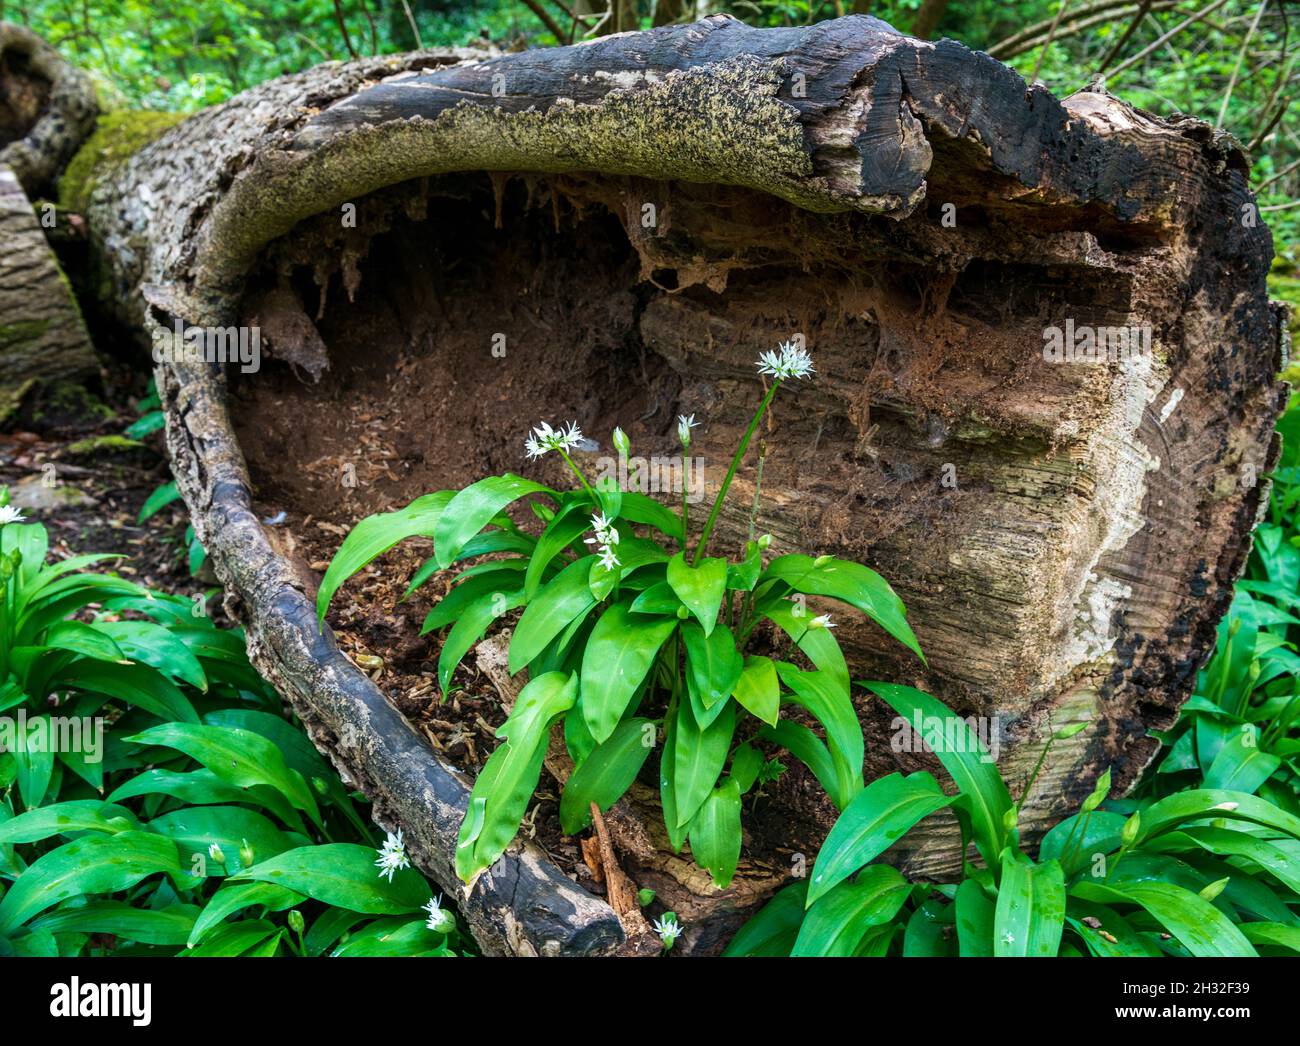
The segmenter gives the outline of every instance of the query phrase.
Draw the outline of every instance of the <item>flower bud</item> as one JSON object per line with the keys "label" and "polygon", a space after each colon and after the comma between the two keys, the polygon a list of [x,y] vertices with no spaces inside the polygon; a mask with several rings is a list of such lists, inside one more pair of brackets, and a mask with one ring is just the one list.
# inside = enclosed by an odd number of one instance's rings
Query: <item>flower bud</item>
{"label": "flower bud", "polygon": [[612,443],[618,454],[626,458],[630,452],[630,441],[628,436],[620,427],[616,427],[613,431],[612,438]]}
{"label": "flower bud", "polygon": [[1126,849],[1132,846],[1139,834],[1140,830],[1140,812],[1134,812],[1124,823],[1121,834],[1121,844]]}
{"label": "flower bud", "polygon": [[288,914],[287,920],[290,928],[295,934],[302,934],[305,928],[305,921],[301,912],[297,909],[292,909]]}
{"label": "flower bud", "polygon": [[246,867],[252,866],[255,862],[255,855],[254,850],[247,840],[243,839],[239,852],[241,863]]}
{"label": "flower bud", "polygon": [[690,615],[689,610],[684,606],[678,606],[676,613],[678,618],[685,621]]}
{"label": "flower bud", "polygon": [[217,843],[211,843],[208,849],[208,856],[214,861],[220,864],[225,864],[226,859],[224,853],[221,848]]}
{"label": "flower bud", "polygon": [[820,555],[813,560],[813,568],[820,568],[830,563],[834,557],[830,555]]}
{"label": "flower bud", "polygon": [[772,541],[772,535],[769,533],[759,537],[757,541],[758,548],[761,550],[766,550],[770,545]]}
{"label": "flower bud", "polygon": [[1209,884],[1199,892],[1200,897],[1208,902],[1212,902],[1219,896],[1229,883],[1229,878],[1226,877]]}

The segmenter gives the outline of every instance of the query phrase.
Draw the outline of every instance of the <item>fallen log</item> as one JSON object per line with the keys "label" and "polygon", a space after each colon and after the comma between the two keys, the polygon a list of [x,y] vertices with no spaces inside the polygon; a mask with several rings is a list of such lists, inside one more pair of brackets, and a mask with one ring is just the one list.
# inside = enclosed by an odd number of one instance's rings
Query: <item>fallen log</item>
{"label": "fallen log", "polygon": [[[1232,141],[1193,119],[1158,120],[1101,91],[1056,100],[996,62],[951,42],[921,43],[863,16],[797,29],[758,30],[718,17],[571,47],[500,56],[440,52],[325,67],[263,85],[181,124],[88,184],[86,216],[124,321],[156,345],[184,326],[260,329],[266,358],[260,369],[167,358],[157,367],[175,476],[256,659],[342,771],[375,799],[381,823],[401,823],[423,868],[448,887],[463,781],[313,623],[314,572],[355,518],[494,471],[525,469],[520,441],[533,420],[576,420],[597,439],[621,423],[644,455],[670,455],[675,413],[696,413],[705,479],[716,483],[755,398],[755,352],[797,335],[813,350],[821,377],[780,406],[769,429],[757,523],[778,550],[839,554],[871,564],[894,583],[929,659],[927,669],[863,623],[840,629],[854,675],[919,685],[979,722],[1016,794],[1050,733],[1085,719],[1089,728],[1054,748],[1021,816],[1030,836],[1053,824],[1108,767],[1121,790],[1135,781],[1194,685],[1246,557],[1274,458],[1282,330],[1264,284],[1273,249],[1246,183],[1247,159]],[[683,916],[683,951],[715,951],[748,911],[811,856],[835,813],[808,774],[794,767],[745,812],[746,852],[734,884],[721,894],[663,839],[652,788],[640,786],[605,817],[621,870]],[[485,949],[575,951],[612,947],[620,935],[612,914],[527,843],[501,861],[465,903]],[[430,647],[412,639],[420,616],[384,604],[341,622],[345,637],[392,642],[391,699],[406,703]],[[903,726],[863,698],[867,777],[934,764]],[[950,874],[959,856],[953,822],[936,815],[897,858],[914,876]],[[719,523],[720,544],[742,539],[749,513],[738,507]],[[739,473],[737,506],[754,493],[755,461]]]}

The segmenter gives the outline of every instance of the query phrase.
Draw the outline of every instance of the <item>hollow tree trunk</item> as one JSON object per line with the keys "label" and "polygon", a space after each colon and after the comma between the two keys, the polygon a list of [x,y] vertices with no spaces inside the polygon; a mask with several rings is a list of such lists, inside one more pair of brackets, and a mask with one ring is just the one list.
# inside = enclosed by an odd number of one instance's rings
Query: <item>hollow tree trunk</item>
{"label": "hollow tree trunk", "polygon": [[[486,59],[444,53],[326,67],[262,86],[180,125],[93,185],[86,218],[113,271],[123,318],[148,336],[174,322],[221,326],[258,316],[269,336],[267,373],[242,379],[233,423],[224,375],[185,362],[158,368],[176,477],[257,662],[307,723],[318,745],[375,799],[381,823],[403,825],[422,866],[448,887],[463,778],[422,745],[374,686],[313,628],[313,573],[295,556],[315,462],[303,428],[334,431],[359,446],[376,431],[346,409],[372,383],[393,399],[439,365],[446,379],[384,424],[406,447],[374,467],[392,479],[337,498],[348,517],[420,493],[442,444],[466,446],[463,483],[482,463],[522,469],[515,431],[501,448],[478,450],[465,434],[490,431],[508,393],[600,436],[605,423],[636,417],[634,441],[670,454],[672,414],[696,412],[707,477],[715,484],[756,397],[753,356],[797,332],[815,353],[820,377],[777,403],[757,520],[779,549],[841,554],[870,563],[895,584],[928,656],[928,670],[865,624],[840,629],[853,675],[915,684],[998,728],[1001,768],[1016,793],[1048,734],[1083,718],[1090,728],[1054,748],[1021,818],[1031,835],[1057,820],[1109,766],[1120,789],[1133,783],[1192,687],[1244,564],[1273,458],[1281,331],[1264,288],[1272,241],[1256,220],[1241,151],[1196,120],[1158,121],[1103,93],[1056,100],[994,61],[951,42],[922,43],[860,16],[800,29],[758,31],[719,17],[574,47]],[[715,950],[744,914],[789,875],[792,850],[811,855],[835,812],[795,767],[746,813],[746,858],[734,885],[720,895],[689,862],[666,851],[651,789],[640,786],[607,817],[623,869],[684,916],[687,950]],[[576,950],[609,946],[618,935],[609,912],[524,844],[495,867],[467,905],[489,950]],[[1125,363],[1052,363],[1043,357],[1047,329],[1135,328],[1151,348]],[[897,723],[863,699],[868,776],[934,764],[926,752],[896,751]],[[943,875],[957,864],[954,822],[937,815],[895,856],[912,874]],[[743,538],[756,468],[744,465],[718,547]],[[520,374],[484,364],[493,332],[504,337]],[[290,530],[263,528],[254,507],[288,507]]]}

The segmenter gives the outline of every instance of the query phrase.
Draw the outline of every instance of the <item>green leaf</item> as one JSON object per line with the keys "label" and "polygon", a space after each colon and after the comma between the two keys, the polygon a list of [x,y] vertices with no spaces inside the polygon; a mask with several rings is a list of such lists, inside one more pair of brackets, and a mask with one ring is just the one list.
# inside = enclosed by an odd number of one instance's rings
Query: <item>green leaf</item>
{"label": "green leaf", "polygon": [[1300,840],[1300,819],[1262,799],[1244,792],[1221,789],[1195,789],[1173,794],[1152,804],[1142,812],[1138,840],[1139,844],[1188,821],[1210,818],[1226,818],[1251,822],[1275,829]]}
{"label": "green leaf", "polygon": [[714,885],[720,889],[725,889],[734,877],[741,849],[741,791],[735,778],[729,777],[711,791],[689,826],[689,840],[696,863],[710,872]]}
{"label": "green leaf", "polygon": [[523,589],[512,590],[487,592],[469,604],[464,610],[444,640],[438,663],[439,686],[444,695],[448,692],[454,672],[467,653],[481,640],[489,627],[496,621],[523,603]]}
{"label": "green leaf", "polygon": [[492,753],[475,781],[459,835],[456,853],[456,872],[465,882],[471,882],[499,858],[516,834],[538,780],[548,744],[551,726],[557,717],[575,705],[577,698],[577,679],[570,673],[551,672],[535,677],[521,690],[511,714],[496,732],[505,742]]}
{"label": "green leaf", "polygon": [[678,826],[688,826],[711,793],[725,765],[735,727],[734,705],[729,702],[713,723],[701,730],[688,701],[681,701],[677,709],[673,777],[676,819]]}
{"label": "green leaf", "polygon": [[207,937],[205,943],[180,954],[195,957],[225,957],[252,956],[256,954],[268,954],[263,947],[269,944],[272,951],[277,947],[282,933],[268,920],[244,920],[221,927]]}
{"label": "green leaf", "polygon": [[807,726],[787,720],[780,720],[775,726],[763,727],[759,732],[760,737],[783,747],[803,763],[814,775],[823,788],[841,810],[847,807],[853,796],[849,794],[840,795],[842,787],[836,761],[824,743]]}
{"label": "green leaf", "polygon": [[1066,920],[1074,931],[1083,941],[1093,955],[1101,957],[1153,957],[1161,955],[1159,950],[1148,937],[1138,933],[1126,920],[1111,909],[1101,905],[1097,905],[1072,897],[1068,903]]}
{"label": "green leaf", "polygon": [[841,686],[836,678],[822,671],[802,671],[787,663],[781,662],[776,666],[780,678],[794,693],[789,699],[807,710],[826,730],[828,747],[835,765],[837,785],[830,797],[842,811],[863,786],[864,743],[861,726],[847,689]]}
{"label": "green leaf", "polygon": [[336,958],[355,957],[452,955],[446,947],[444,937],[429,930],[423,918],[415,919],[395,917],[387,919],[377,919],[352,935],[331,953]]}
{"label": "green leaf", "polygon": [[164,723],[127,738],[131,743],[169,747],[181,751],[207,768],[220,779],[241,788],[264,784],[281,792],[295,808],[305,811],[316,823],[320,821],[319,811],[313,794],[301,775],[288,767],[279,748],[264,737],[246,730],[186,723]]}
{"label": "green leaf", "polygon": [[816,667],[834,678],[847,690],[849,683],[849,673],[846,661],[837,641],[829,629],[808,627],[812,618],[805,610],[786,600],[781,600],[763,607],[761,614],[782,628]]}
{"label": "green leaf", "polygon": [[550,488],[510,473],[504,475],[485,478],[459,491],[446,506],[434,527],[435,554],[438,562],[444,568],[453,563],[464,545],[507,506],[522,497],[538,493],[555,495]]}
{"label": "green leaf", "polygon": [[960,957],[990,957],[994,955],[993,944],[995,908],[976,879],[968,878],[963,880],[958,888],[955,899],[956,919]]}
{"label": "green leaf", "polygon": [[797,592],[834,598],[857,608],[924,660],[920,647],[906,619],[906,612],[903,602],[879,574],[860,564],[833,558],[819,566],[816,560],[806,555],[796,554],[778,557],[771,562],[762,576],[762,580],[781,580]]}
{"label": "green leaf", "polygon": [[706,709],[711,708],[731,695],[741,677],[745,662],[735,646],[735,637],[726,625],[718,624],[709,635],[695,621],[687,621],[682,623],[681,632],[686,651],[688,671],[692,674],[696,691]]}
{"label": "green leaf", "polygon": [[779,714],[780,698],[780,688],[775,666],[771,659],[761,655],[745,656],[742,672],[732,692],[737,702],[762,721],[772,726],[776,725]]}
{"label": "green leaf", "polygon": [[138,515],[137,522],[142,523],[149,519],[167,505],[182,498],[175,482],[169,482],[159,486],[151,493],[142,506]]}
{"label": "green leaf", "polygon": [[29,810],[0,823],[0,845],[25,844],[42,841],[57,835],[64,835],[84,831],[92,831],[114,834],[140,827],[135,815],[124,807],[98,800],[73,800]]}
{"label": "green leaf", "polygon": [[1204,787],[1208,789],[1228,789],[1253,794],[1281,766],[1281,759],[1277,756],[1260,750],[1257,745],[1258,735],[1254,728],[1238,728],[1233,736],[1220,749],[1204,778]]}
{"label": "green leaf", "polygon": [[345,581],[376,558],[407,538],[415,536],[432,537],[440,517],[455,495],[455,491],[445,490],[419,497],[401,510],[374,515],[361,520],[346,537],[330,564],[322,581],[317,597],[318,622],[323,622],[333,596]]}
{"label": "green leaf", "polygon": [[998,862],[1006,843],[1005,815],[1013,806],[1009,792],[993,760],[969,726],[937,699],[912,687],[867,681],[865,686],[884,700],[904,719],[913,723],[918,716],[925,720],[935,719],[943,722],[942,737],[957,737],[959,741],[950,751],[947,745],[934,753],[957,785],[962,797],[962,804],[971,817],[976,844],[986,863],[991,867]]}
{"label": "green leaf", "polygon": [[564,787],[559,809],[562,831],[567,835],[575,835],[591,822],[590,802],[595,802],[600,810],[605,811],[630,788],[653,747],[655,736],[653,722],[643,718],[631,718],[618,724],[610,738],[595,748],[575,770]]}
{"label": "green leaf", "polygon": [[209,686],[203,667],[182,639],[172,634],[173,630],[150,621],[118,621],[114,622],[97,622],[94,627],[113,640],[128,658],[156,669],[171,679],[186,683],[204,693]]}
{"label": "green leaf", "polygon": [[148,876],[161,872],[179,876],[176,848],[169,840],[148,832],[129,831],[111,835],[89,835],[60,846],[39,858],[18,877],[0,903],[0,938],[33,916],[70,897],[126,890]]}
{"label": "green leaf", "polygon": [[702,560],[697,567],[686,563],[684,553],[679,552],[668,561],[666,576],[667,582],[683,603],[700,623],[706,635],[711,634],[714,629],[726,590],[726,560],[709,556]]}
{"label": "green leaf", "polygon": [[620,603],[611,606],[602,614],[588,638],[581,669],[581,706],[583,715],[592,735],[599,744],[608,739],[655,661],[660,648],[678,625],[675,619],[647,619],[630,615],[627,604]]}
{"label": "green leaf", "polygon": [[1009,849],[1002,855],[1002,872],[995,912],[993,932],[993,954],[998,957],[1017,956],[1056,957],[1065,923],[1066,897],[1063,872],[1056,860],[1037,865]]}
{"label": "green leaf", "polygon": [[624,491],[619,512],[620,518],[654,527],[664,534],[680,542],[682,538],[682,526],[680,518],[670,510],[646,495],[631,491]]}
{"label": "green leaf", "polygon": [[428,883],[412,867],[397,871],[391,881],[377,874],[374,849],[356,844],[334,843],[295,848],[260,862],[230,877],[230,881],[254,881],[273,884],[332,906],[369,914],[399,914],[417,912],[432,896]]}
{"label": "green leaf", "polygon": [[679,607],[684,606],[670,585],[665,581],[651,585],[640,593],[633,601],[630,607],[631,613],[654,614],[675,616]]}
{"label": "green leaf", "polygon": [[231,915],[254,906],[263,907],[270,911],[280,911],[300,903],[306,895],[279,885],[268,882],[251,882],[225,885],[214,894],[192,925],[189,934],[183,941],[187,947],[194,948],[202,941],[204,937]]}
{"label": "green leaf", "polygon": [[802,881],[791,884],[780,891],[752,918],[745,923],[732,939],[723,953],[723,957],[787,957],[791,952],[803,921],[807,883]]}
{"label": "green leaf", "polygon": [[1083,880],[1070,889],[1071,894],[1085,900],[1103,903],[1131,903],[1142,907],[1194,956],[1253,956],[1257,954],[1248,940],[1220,910],[1194,892],[1170,883],[1158,881],[1127,881],[1120,884],[1103,884]]}
{"label": "green leaf", "polygon": [[194,724],[198,722],[198,715],[189,701],[176,685],[152,667],[133,664],[120,664],[100,661],[76,660],[58,670],[49,682],[50,689],[69,688],[116,698],[164,719]]}
{"label": "green leaf", "polygon": [[[237,806],[205,806],[184,808],[157,816],[147,825],[150,830],[173,841],[183,863],[191,873],[201,873],[205,868],[211,876],[241,871],[245,867],[240,851],[245,842],[253,848],[255,863],[290,849],[302,838],[280,830],[267,818],[258,812]],[[220,846],[225,861],[214,866],[208,850],[214,844]]]}
{"label": "green leaf", "polygon": [[508,667],[512,675],[525,668],[544,651],[548,644],[575,620],[590,611],[597,603],[589,588],[589,574],[596,561],[596,556],[585,556],[562,568],[528,604],[514,630],[509,646]]}
{"label": "green leaf", "polygon": [[923,818],[950,803],[930,773],[922,771],[904,777],[898,772],[873,781],[854,797],[834,824],[817,856],[810,881],[806,902],[810,905],[887,849]]}
{"label": "green leaf", "polygon": [[544,572],[558,555],[591,527],[589,513],[591,509],[590,503],[583,499],[570,501],[563,505],[544,530],[530,556],[525,577],[525,596],[528,601],[533,599],[543,579]]}
{"label": "green leaf", "polygon": [[808,908],[791,954],[795,956],[852,956],[869,929],[893,919],[907,898],[911,886],[896,869],[886,865],[875,865],[865,868],[853,883],[842,882]]}
{"label": "green leaf", "polygon": [[1252,944],[1284,948],[1300,954],[1300,926],[1286,924],[1263,922],[1242,923],[1239,928],[1245,938]]}
{"label": "green leaf", "polygon": [[199,911],[195,905],[173,904],[162,910],[145,909],[119,901],[105,900],[91,902],[75,907],[68,907],[47,913],[28,923],[31,928],[57,934],[67,933],[106,934],[144,944],[159,946],[184,946]]}

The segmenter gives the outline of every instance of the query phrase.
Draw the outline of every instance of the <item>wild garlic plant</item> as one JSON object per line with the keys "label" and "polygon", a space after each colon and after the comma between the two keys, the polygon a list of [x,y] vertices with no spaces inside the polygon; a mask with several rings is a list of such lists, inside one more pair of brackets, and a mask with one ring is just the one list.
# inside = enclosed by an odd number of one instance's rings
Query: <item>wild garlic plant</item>
{"label": "wild garlic plant", "polygon": [[[344,580],[407,537],[433,538],[434,554],[412,577],[406,597],[442,571],[473,560],[423,622],[422,634],[446,629],[437,671],[444,696],[458,664],[496,622],[522,610],[509,642],[508,669],[530,677],[497,734],[503,740],[478,775],[458,840],[457,872],[470,883],[500,856],[516,834],[539,779],[553,724],[562,721],[564,742],[575,767],[560,797],[562,831],[575,834],[627,792],[656,748],[665,829],[675,851],[688,842],[694,858],[724,888],[734,876],[741,848],[741,797],[782,768],[764,757],[755,740],[780,745],[808,766],[841,810],[863,789],[864,740],[850,695],[849,670],[827,614],[809,615],[804,597],[824,597],[856,608],[920,657],[902,602],[877,572],[833,556],[781,555],[763,563],[770,536],[748,540],[733,561],[709,547],[732,482],[761,422],[784,384],[814,376],[810,354],[789,342],[756,361],[766,386],[697,536],[693,534],[686,499],[676,512],[638,491],[621,489],[612,476],[593,484],[570,453],[583,439],[578,426],[538,425],[524,442],[530,460],[556,453],[572,471],[578,487],[561,491],[514,474],[489,477],[462,489],[425,494],[401,510],[365,518],[349,534],[326,572],[317,601],[321,621]],[[754,651],[755,629],[767,620],[787,636],[803,663]],[[522,499],[541,525],[527,533],[505,510]],[[825,738],[781,713],[795,705],[822,726]],[[694,416],[680,418],[677,436],[685,454],[693,442]],[[616,428],[611,441],[624,461],[631,447],[626,434]]]}

